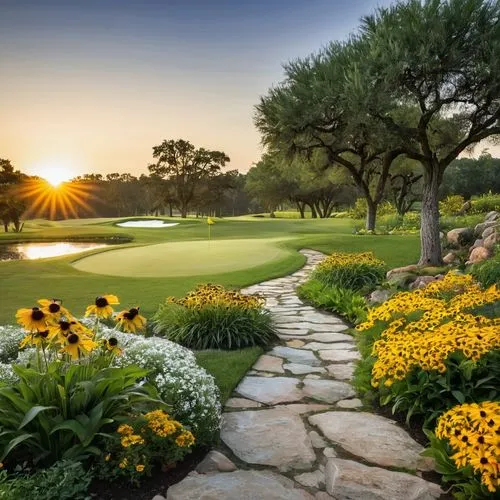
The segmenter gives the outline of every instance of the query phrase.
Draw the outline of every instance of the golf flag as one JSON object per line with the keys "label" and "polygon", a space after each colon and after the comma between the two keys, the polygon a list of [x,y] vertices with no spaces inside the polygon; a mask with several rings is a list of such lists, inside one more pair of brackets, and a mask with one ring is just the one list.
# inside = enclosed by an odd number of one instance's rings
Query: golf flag
{"label": "golf flag", "polygon": [[209,225],[213,225],[215,223],[209,216],[207,219],[207,224]]}

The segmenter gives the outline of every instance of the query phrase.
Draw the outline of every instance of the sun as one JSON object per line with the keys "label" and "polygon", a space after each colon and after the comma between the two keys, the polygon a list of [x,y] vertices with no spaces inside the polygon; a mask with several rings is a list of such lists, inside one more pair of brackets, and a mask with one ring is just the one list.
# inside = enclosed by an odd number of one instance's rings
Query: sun
{"label": "sun", "polygon": [[62,183],[66,182],[75,177],[75,173],[68,169],[61,167],[48,167],[42,170],[39,175],[54,187],[59,187]]}

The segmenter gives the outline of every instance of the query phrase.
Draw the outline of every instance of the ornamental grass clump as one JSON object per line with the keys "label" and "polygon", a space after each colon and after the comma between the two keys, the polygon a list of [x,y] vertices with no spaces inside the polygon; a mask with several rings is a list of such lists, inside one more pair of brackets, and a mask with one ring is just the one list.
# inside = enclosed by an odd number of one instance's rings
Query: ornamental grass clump
{"label": "ornamental grass clump", "polygon": [[267,346],[278,338],[270,313],[264,307],[264,300],[260,297],[253,295],[245,295],[235,291],[227,290],[222,286],[208,284],[201,285],[181,299],[168,297],[165,304],[161,305],[153,318],[153,330],[155,334],[165,336],[170,340],[190,348],[198,350],[209,349],[239,349],[252,346]]}
{"label": "ornamental grass clump", "polygon": [[319,281],[327,286],[347,289],[358,291],[368,292],[381,282],[385,278],[386,267],[384,262],[378,259],[370,252],[362,253],[333,253],[320,262],[313,272],[311,278]]}
{"label": "ornamental grass clump", "polygon": [[[427,422],[431,422],[442,412],[459,403],[494,399],[500,392],[500,320],[497,316],[488,317],[488,305],[496,304],[500,299],[500,291],[494,286],[484,289],[469,275],[449,273],[442,280],[433,282],[424,288],[416,291],[399,293],[381,305],[369,311],[367,321],[358,326],[360,342],[364,347],[365,358],[372,361],[364,364],[364,369],[371,369],[371,384],[379,393],[382,404],[393,403],[393,410],[407,411],[407,418],[414,414],[421,414]],[[367,352],[367,347],[371,347],[371,352]]]}
{"label": "ornamental grass clump", "polygon": [[452,490],[460,492],[455,495],[460,498],[497,498],[500,487],[500,403],[496,401],[486,401],[481,403],[464,404],[456,406],[444,413],[438,420],[434,433],[426,433],[430,439],[430,446],[424,454],[435,458],[437,471],[442,473],[444,481],[453,483]]}

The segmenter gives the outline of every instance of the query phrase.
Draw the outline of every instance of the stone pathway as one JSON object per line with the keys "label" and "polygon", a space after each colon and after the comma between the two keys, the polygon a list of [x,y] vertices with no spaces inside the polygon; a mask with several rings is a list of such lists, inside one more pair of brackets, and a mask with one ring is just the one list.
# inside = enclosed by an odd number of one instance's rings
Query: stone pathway
{"label": "stone pathway", "polygon": [[245,289],[244,293],[258,293],[266,298],[266,307],[273,313],[282,343],[260,357],[235,390],[234,397],[228,400],[224,413],[221,434],[222,441],[239,470],[232,471],[223,460],[224,468],[216,466],[203,470],[204,474],[192,473],[184,480],[168,489],[167,500],[215,499],[220,500],[330,500],[430,500],[441,496],[440,487],[416,475],[397,471],[403,469],[418,473],[432,468],[432,463],[419,455],[423,448],[391,420],[365,411],[349,381],[353,376],[354,362],[360,357],[347,325],[339,318],[306,305],[296,296],[295,287],[306,280],[313,267],[325,256],[318,252],[303,250],[308,262],[301,270],[289,276],[261,283]]}

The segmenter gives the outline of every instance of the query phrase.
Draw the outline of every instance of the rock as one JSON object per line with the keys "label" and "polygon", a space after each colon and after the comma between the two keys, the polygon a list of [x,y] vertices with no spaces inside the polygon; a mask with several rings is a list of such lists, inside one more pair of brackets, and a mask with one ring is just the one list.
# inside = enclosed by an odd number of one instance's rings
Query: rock
{"label": "rock", "polygon": [[279,403],[300,401],[303,397],[301,389],[297,389],[298,379],[286,377],[279,377],[267,378],[250,376],[246,376],[236,388],[236,392],[245,397],[262,403],[271,405]]}
{"label": "rock", "polygon": [[415,264],[411,264],[413,265],[409,265],[393,269],[388,271],[385,278],[390,279],[393,275],[397,274],[406,273],[413,273],[419,270],[419,266]]}
{"label": "rock", "polygon": [[313,366],[294,363],[284,364],[283,367],[287,370],[291,371],[293,374],[297,374],[299,375],[303,374],[316,373],[326,373],[325,368],[319,367],[313,367]]}
{"label": "rock", "polygon": [[303,473],[298,475],[294,477],[295,481],[296,481],[304,486],[312,488],[319,488],[325,486],[325,474],[319,470],[313,472]]}
{"label": "rock", "polygon": [[299,348],[303,346],[304,344],[304,342],[300,340],[296,339],[286,342],[286,345],[289,347],[295,348]]}
{"label": "rock", "polygon": [[331,364],[326,367],[328,371],[335,379],[344,380],[351,380],[353,377],[355,367],[351,362],[346,364]]}
{"label": "rock", "polygon": [[317,412],[326,410],[331,409],[331,405],[319,404],[314,404],[308,403],[310,404],[293,404],[283,405],[279,408],[284,408],[298,415]]}
{"label": "rock", "polygon": [[275,466],[282,471],[293,469],[310,468],[316,459],[310,439],[300,416],[285,408],[274,408],[269,410],[234,412],[223,414],[221,433],[221,438],[237,457],[246,462],[252,464]]}
{"label": "rock", "polygon": [[488,236],[484,241],[484,247],[489,250],[493,250],[495,248],[496,244],[500,242],[500,235],[495,232],[494,232]]}
{"label": "rock", "polygon": [[478,237],[482,235],[486,228],[493,227],[500,225],[498,221],[496,220],[490,220],[485,222],[477,224],[474,229],[474,234]]}
{"label": "rock", "polygon": [[350,409],[354,409],[359,408],[363,406],[363,404],[361,400],[357,398],[352,398],[354,399],[350,399],[342,400],[337,402],[337,406],[341,408]]}
{"label": "rock", "polygon": [[419,276],[413,281],[409,287],[410,290],[414,290],[418,289],[423,288],[428,285],[428,284],[438,280],[438,278],[433,276]]}
{"label": "rock", "polygon": [[279,327],[279,331],[286,334],[288,330],[297,331],[302,331],[311,332],[309,331],[320,332],[335,333],[340,332],[346,329],[348,327],[344,324],[339,323],[333,324],[326,324],[312,323],[305,321],[294,323],[290,323],[283,325]]}
{"label": "rock", "polygon": [[494,211],[490,211],[486,216],[485,218],[485,222],[496,221],[500,219],[500,212]]}
{"label": "rock", "polygon": [[166,500],[164,496],[160,495],[155,495],[152,500]]}
{"label": "rock", "polygon": [[340,362],[347,361],[352,361],[361,359],[360,354],[356,351],[352,350],[325,350],[323,351],[318,351],[320,358],[326,361]]}
{"label": "rock", "polygon": [[452,264],[459,261],[459,260],[457,256],[454,252],[450,252],[443,257],[443,262],[448,265]]}
{"label": "rock", "polygon": [[326,493],[327,492],[320,492],[316,493],[315,498],[315,500],[335,500],[334,498]]}
{"label": "rock", "polygon": [[232,472],[238,469],[237,468],[234,463],[221,453],[215,450],[211,450],[206,456],[198,465],[195,470],[200,474],[205,474],[211,472]]}
{"label": "rock", "polygon": [[431,469],[429,460],[419,456],[424,448],[412,439],[408,434],[393,421],[380,416],[365,412],[336,411],[310,416],[308,421],[319,428],[324,436],[334,443],[338,444],[348,452],[374,464],[384,467],[397,467],[412,470],[427,470]]}
{"label": "rock", "polygon": [[310,351],[281,346],[277,346],[270,351],[271,355],[282,357],[287,359],[290,363],[306,364],[312,366],[321,366],[321,361]]}
{"label": "rock", "polygon": [[385,289],[375,289],[368,297],[368,302],[371,304],[379,304],[384,302],[389,299],[392,294],[391,290]]}
{"label": "rock", "polygon": [[347,383],[333,380],[304,380],[303,394],[311,398],[328,403],[334,403],[343,399],[355,396],[355,392],[351,385]]}
{"label": "rock", "polygon": [[313,496],[303,490],[295,488],[293,481],[278,474],[266,471],[256,471],[252,470],[246,471],[241,470],[229,473],[220,473],[216,474],[187,476],[184,480],[168,488],[167,500],[233,500],[237,499],[252,500],[314,500]]}
{"label": "rock", "polygon": [[470,228],[465,227],[463,228],[457,228],[453,229],[447,233],[447,242],[453,245],[462,247],[471,244],[474,239],[474,231]]}
{"label": "rock", "polygon": [[354,499],[373,500],[419,500],[427,500],[438,499],[443,492],[438,485],[426,481],[418,477],[405,473],[391,471],[377,467],[369,467],[354,461],[334,458],[328,460],[325,471],[326,491],[337,500],[350,500]]}
{"label": "rock", "polygon": [[478,247],[483,246],[484,241],[482,240],[484,239],[476,239],[471,247],[470,246],[469,252],[470,254],[473,249]]}
{"label": "rock", "polygon": [[308,433],[313,447],[316,448],[325,448],[327,444],[323,438],[315,431],[312,431]]}
{"label": "rock", "polygon": [[337,457],[337,454],[334,448],[328,447],[323,450],[323,455],[328,458],[333,458]]}
{"label": "rock", "polygon": [[301,348],[303,349],[315,351],[328,350],[337,349],[348,350],[356,347],[355,346],[353,339],[351,338],[350,342],[337,342],[333,343],[311,342],[306,344]]}
{"label": "rock", "polygon": [[263,371],[277,373],[284,373],[284,370],[282,366],[283,360],[280,358],[264,354],[264,355],[260,356],[256,363],[252,367],[253,370]]}
{"label": "rock", "polygon": [[404,273],[399,273],[391,275],[388,279],[388,283],[391,287],[396,288],[403,289],[407,287],[411,282],[415,280],[416,276],[414,273],[406,272],[402,272]]}
{"label": "rock", "polygon": [[487,248],[483,247],[478,247],[473,249],[466,264],[475,264],[483,261],[489,258],[490,256],[490,252]]}
{"label": "rock", "polygon": [[229,399],[228,399],[225,406],[228,408],[246,408],[259,407],[263,406],[261,403],[243,398],[231,398]]}
{"label": "rock", "polygon": [[315,334],[310,334],[305,338],[308,340],[326,343],[341,342],[348,342],[354,340],[353,336],[345,333],[313,333]]}
{"label": "rock", "polygon": [[489,236],[497,231],[497,228],[492,226],[493,227],[489,227],[484,230],[481,236],[482,239],[484,240]]}

